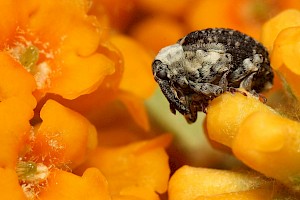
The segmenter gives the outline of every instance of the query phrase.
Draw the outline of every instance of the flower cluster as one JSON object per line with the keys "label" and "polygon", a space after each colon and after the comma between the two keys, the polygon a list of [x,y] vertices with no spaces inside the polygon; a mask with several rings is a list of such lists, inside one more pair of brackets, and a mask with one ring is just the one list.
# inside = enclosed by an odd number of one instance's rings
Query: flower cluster
{"label": "flower cluster", "polygon": [[[207,113],[206,123],[207,133],[210,139],[230,148],[236,157],[250,167],[272,179],[273,183],[279,185],[277,181],[294,191],[299,192],[300,188],[299,176],[300,172],[299,163],[300,159],[299,148],[300,129],[299,116],[299,84],[299,65],[297,64],[298,46],[300,38],[299,30],[300,26],[300,11],[296,10],[286,10],[264,24],[262,31],[262,41],[269,50],[271,55],[271,64],[276,72],[277,77],[274,89],[269,95],[269,106],[262,103],[256,98],[251,96],[225,94],[212,101]],[[269,192],[272,198],[279,196],[284,196],[288,198],[289,194],[282,194],[279,189],[270,188]]]}
{"label": "flower cluster", "polygon": [[[300,9],[299,0],[288,0],[284,2],[267,0],[218,1],[202,0],[159,1],[155,0],[25,0],[0,0],[0,117],[2,124],[0,128],[0,162],[1,190],[0,199],[75,199],[126,200],[155,200],[164,199],[177,200],[224,199],[248,199],[297,198],[300,187],[300,162],[299,147],[300,142],[299,108],[300,88],[298,83],[299,69],[300,10],[286,10],[271,19],[267,18],[289,7]],[[190,166],[182,166],[185,159],[172,144],[172,136],[151,123],[144,103],[157,88],[151,72],[151,64],[154,54],[163,47],[173,43],[190,31],[207,27],[226,27],[240,30],[258,38],[262,28],[262,41],[271,53],[271,63],[277,74],[273,91],[268,92],[269,106],[260,102],[256,97],[225,93],[212,101],[208,109],[204,127],[209,140],[221,149],[232,153],[240,160],[254,170],[221,170]],[[161,112],[158,106],[153,112]]]}
{"label": "flower cluster", "polygon": [[[1,199],[104,199],[119,198],[136,199],[145,192],[158,199],[156,192],[161,193],[166,191],[169,173],[168,158],[164,149],[170,142],[170,135],[166,135],[147,141],[140,141],[141,139],[150,138],[148,118],[142,100],[151,95],[155,87],[151,74],[151,56],[136,42],[128,37],[120,35],[111,36],[107,20],[100,16],[91,15],[92,6],[90,1],[81,0],[71,1],[39,1],[31,0],[22,2],[11,0],[0,2],[2,8],[0,60],[1,79],[0,83],[1,93],[1,118],[4,125],[1,128],[1,151],[0,157],[2,184]],[[129,115],[128,121],[121,121],[117,125],[115,117],[123,117]],[[136,85],[135,81],[146,81],[141,85]],[[135,52],[139,52],[140,56],[136,59]],[[156,170],[155,177],[150,171]],[[132,78],[138,72],[139,76]]]}

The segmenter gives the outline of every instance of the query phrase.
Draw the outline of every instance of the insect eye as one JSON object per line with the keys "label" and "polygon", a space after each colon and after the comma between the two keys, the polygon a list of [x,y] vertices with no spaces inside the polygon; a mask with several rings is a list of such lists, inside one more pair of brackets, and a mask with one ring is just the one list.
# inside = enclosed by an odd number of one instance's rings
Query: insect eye
{"label": "insect eye", "polygon": [[159,60],[154,60],[152,64],[152,66],[158,66],[162,64],[163,63]]}
{"label": "insect eye", "polygon": [[162,70],[159,70],[156,74],[157,77],[163,80],[168,80],[167,73],[168,72],[164,69],[160,69]]}

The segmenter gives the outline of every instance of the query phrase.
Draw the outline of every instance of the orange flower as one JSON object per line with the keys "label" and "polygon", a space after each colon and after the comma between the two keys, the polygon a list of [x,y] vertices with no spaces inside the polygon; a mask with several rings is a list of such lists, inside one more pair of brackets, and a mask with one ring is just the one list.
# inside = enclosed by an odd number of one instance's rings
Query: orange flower
{"label": "orange flower", "polygon": [[[73,100],[66,100],[56,96],[47,95],[49,98],[53,98],[70,108],[79,112],[87,117],[94,125],[101,124],[99,120],[103,115],[107,120],[107,112],[114,112],[113,108],[108,110],[109,106],[120,101],[127,109],[136,123],[145,130],[149,130],[149,125],[148,118],[143,101],[151,95],[156,87],[155,81],[152,76],[151,65],[152,59],[149,53],[139,44],[135,40],[124,35],[117,35],[111,36],[110,40],[103,46],[100,47],[106,50],[104,52],[109,52],[110,58],[116,62],[117,69],[117,73],[107,77],[97,90],[89,94],[81,96]],[[138,51],[139,55],[136,54]]]}
{"label": "orange flower", "polygon": [[300,95],[300,88],[298,82],[300,73],[299,66],[299,51],[300,27],[300,12],[297,10],[288,10],[283,12],[265,24],[262,35],[264,40],[262,41],[272,50],[271,59],[271,64],[277,72],[279,76],[283,83],[283,85],[290,94],[295,96],[299,101]]}
{"label": "orange flower", "polygon": [[[141,199],[158,199],[154,192],[163,193],[167,190],[167,184],[170,171],[168,164],[168,157],[164,149],[167,147],[170,142],[170,135],[163,135],[163,136],[147,141],[142,141],[118,147],[98,147],[97,149],[82,166],[78,169],[76,171],[80,172],[90,167],[95,167],[102,171],[105,177],[107,178],[110,192],[113,197],[124,196],[131,195],[129,196],[144,197]],[[151,194],[149,197],[140,195],[144,193]]]}
{"label": "orange flower", "polygon": [[[48,0],[43,2],[32,0],[24,2],[20,2],[15,0],[11,0],[0,3],[1,7],[6,9],[0,14],[1,20],[1,32],[0,36],[1,46],[1,50],[8,52],[28,70],[34,76],[37,86],[36,96],[39,97],[43,96],[47,93],[55,93],[67,98],[73,99],[83,94],[89,93],[96,89],[104,78],[108,75],[114,73],[114,64],[107,56],[100,52],[96,52],[101,41],[101,28],[97,20],[92,16],[86,14],[88,2],[83,0],[73,1],[54,1]],[[57,10],[61,12],[52,12]]]}
{"label": "orange flower", "polygon": [[[269,107],[249,95],[246,96],[239,94],[225,94],[213,100],[208,109],[206,123],[207,133],[210,139],[227,146],[231,148],[236,157],[252,168],[268,176],[278,180],[294,190],[299,192],[299,163],[300,159],[298,150],[299,144],[299,137],[300,124],[297,122],[282,116]],[[299,117],[299,114],[294,109],[292,112],[291,108],[297,108],[299,94],[298,73],[299,69],[298,58],[298,42],[300,38],[300,29],[297,25],[300,20],[300,11],[289,10],[280,14],[265,24],[263,35],[266,43],[272,51],[271,56],[271,64],[282,80],[286,90],[289,94],[286,98],[286,102],[280,101],[281,107],[286,107],[286,110],[279,109],[279,111],[286,111],[285,116]],[[276,95],[271,101],[276,105]],[[295,19],[292,23],[289,19]],[[270,38],[266,37],[270,34]],[[292,96],[295,95],[297,99]]]}
{"label": "orange flower", "polygon": [[33,139],[28,140],[31,146],[30,150],[25,156],[27,159],[43,163],[49,165],[68,165],[68,167],[73,168],[77,166],[83,162],[87,154],[91,150],[96,148],[97,144],[97,133],[95,127],[87,120],[84,117],[52,100],[48,100],[44,105],[40,113],[42,121],[40,124],[35,125]]}
{"label": "orange flower", "polygon": [[25,193],[28,197],[35,196],[47,186],[48,178],[49,174],[54,173],[52,170],[56,168],[60,168],[65,170],[69,170],[82,163],[89,152],[96,147],[97,141],[96,130],[86,119],[73,111],[66,108],[54,101],[48,100],[41,111],[41,117],[43,121],[41,124],[36,125],[32,131],[28,136],[22,152],[21,152],[16,166],[16,170],[21,185]]}
{"label": "orange flower", "polygon": [[[249,115],[243,122],[239,124],[239,130],[233,142],[232,148],[235,155],[248,165],[268,176],[273,177],[295,190],[299,191],[299,169],[298,134],[300,126],[298,122],[285,118],[274,112],[267,112],[262,109]],[[298,50],[300,35],[300,12],[295,10],[287,10],[272,19],[264,25],[263,34],[264,41],[272,51],[271,56],[271,64],[279,75],[288,94],[285,102],[280,101],[281,107],[287,107],[283,110],[279,108],[279,111],[283,111],[286,116],[290,116],[294,118],[298,116],[297,110],[292,110],[298,107],[299,103],[299,86],[298,82],[299,78]],[[271,36],[268,39],[267,35]]]}
{"label": "orange flower", "polygon": [[[169,174],[168,157],[164,149],[170,142],[169,136],[117,148],[111,148],[97,147],[97,129],[85,117],[94,122],[102,115],[102,120],[107,117],[106,113],[102,114],[101,109],[113,109],[108,106],[117,100],[122,102],[145,133],[149,131],[148,118],[142,101],[151,95],[155,87],[151,69],[151,56],[138,44],[134,40],[120,35],[109,38],[104,15],[95,17],[87,15],[89,8],[88,1],[83,0],[71,1],[48,1],[41,2],[32,0],[25,2],[11,1],[0,3],[6,10],[0,14],[3,19],[0,23],[3,30],[0,35],[1,43],[0,59],[1,65],[1,98],[0,107],[3,113],[2,120],[5,124],[1,128],[1,133],[4,139],[1,143],[2,152],[8,152],[0,155],[1,173],[7,182],[7,187],[2,187],[1,198],[5,198],[15,189],[15,199],[58,199],[70,198],[79,199],[145,199],[143,195],[148,194],[147,199],[160,199],[156,193],[162,193],[166,191]],[[94,168],[81,167],[82,176],[75,175],[71,171],[79,166],[85,166],[95,157],[91,154],[101,157],[100,163],[104,165],[114,166],[115,161],[117,167],[105,168],[101,172]],[[121,164],[109,155],[118,155],[120,159],[125,158],[134,162],[124,166],[127,181],[120,185],[117,178],[123,175],[112,176]],[[126,61],[123,74],[123,61],[121,53]],[[138,178],[133,168],[140,172]],[[100,127],[107,121],[103,121],[96,127]],[[152,173],[153,166],[157,170],[155,174]],[[110,110],[111,115],[118,114]],[[136,158],[130,157],[133,152]],[[36,98],[39,102],[36,108]],[[70,109],[78,110],[80,114]],[[102,170],[97,163],[95,166]],[[116,130],[120,126],[116,123]],[[135,77],[138,71],[140,76]],[[53,12],[60,9],[59,13]],[[135,52],[140,52],[137,57]],[[149,159],[155,162],[149,163]]]}
{"label": "orange flower", "polygon": [[262,103],[256,98],[249,96],[245,96],[239,93],[233,94],[227,93],[213,100],[208,109],[206,123],[208,136],[210,139],[227,146],[231,148],[236,157],[252,168],[266,175],[277,179],[296,190],[299,189],[298,175],[300,158],[298,151],[299,142],[300,135],[298,134],[300,127],[299,123],[280,116],[274,110]]}

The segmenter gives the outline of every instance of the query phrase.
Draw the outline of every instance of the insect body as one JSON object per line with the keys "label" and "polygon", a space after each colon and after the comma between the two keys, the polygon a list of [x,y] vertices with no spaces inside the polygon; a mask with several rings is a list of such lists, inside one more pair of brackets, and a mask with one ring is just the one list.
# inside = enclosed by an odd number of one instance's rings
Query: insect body
{"label": "insect body", "polygon": [[175,44],[164,48],[160,50],[152,64],[153,75],[170,104],[171,111],[175,114],[177,110],[185,116],[188,122],[195,122],[197,118],[197,112],[201,111],[205,112],[209,102],[213,99],[226,91],[231,91],[237,88],[243,88],[251,92],[258,93],[272,86],[273,80],[273,72],[270,63],[267,50],[257,41],[241,32],[229,29],[215,28],[217,29],[207,29],[193,32],[181,39]]}

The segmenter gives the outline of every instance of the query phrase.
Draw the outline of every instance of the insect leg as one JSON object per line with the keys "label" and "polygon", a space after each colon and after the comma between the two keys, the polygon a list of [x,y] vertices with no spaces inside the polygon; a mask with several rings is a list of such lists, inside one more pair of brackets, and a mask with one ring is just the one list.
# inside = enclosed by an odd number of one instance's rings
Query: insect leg
{"label": "insect leg", "polygon": [[219,82],[219,86],[224,90],[222,91],[225,91],[228,85],[227,75],[229,74],[229,71],[228,71],[224,73],[221,78]]}
{"label": "insect leg", "polygon": [[240,87],[241,87],[248,91],[251,91],[253,78],[256,73],[257,72],[253,73],[252,73],[243,79],[244,80],[240,83]]}
{"label": "insect leg", "polygon": [[251,90],[252,86],[252,84],[253,78],[256,73],[256,72],[251,74],[243,80],[240,85],[240,87],[242,87],[248,91],[253,95],[259,98],[259,99],[262,103],[266,103],[267,101],[266,97],[265,97],[262,95],[258,93],[254,90]]}
{"label": "insect leg", "polygon": [[181,114],[185,114],[190,113],[189,108],[188,108],[180,102],[178,98],[177,98],[175,93],[176,93],[170,84],[168,80],[164,80],[158,79],[155,81],[157,81],[163,93],[166,97],[170,104],[170,108],[172,112],[173,113],[175,114],[177,109]]}

